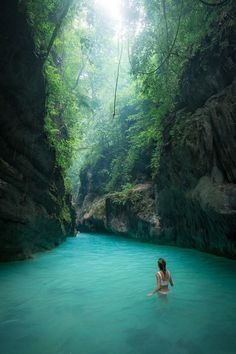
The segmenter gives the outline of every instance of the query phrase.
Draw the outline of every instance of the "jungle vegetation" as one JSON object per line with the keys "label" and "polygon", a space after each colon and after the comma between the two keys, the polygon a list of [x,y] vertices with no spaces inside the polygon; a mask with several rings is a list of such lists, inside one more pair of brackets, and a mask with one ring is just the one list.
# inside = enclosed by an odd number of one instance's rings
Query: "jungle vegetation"
{"label": "jungle vegetation", "polygon": [[105,178],[104,192],[126,189],[133,183],[135,166],[144,158],[151,176],[157,172],[162,143],[162,133],[163,121],[168,113],[172,111],[178,98],[178,87],[185,64],[196,52],[211,23],[219,16],[230,1],[198,0],[124,0],[117,1],[93,0],[22,0],[18,3],[26,13],[35,41],[35,53],[42,59],[47,85],[47,115],[45,119],[45,129],[52,145],[56,149],[57,162],[63,171],[66,187],[76,193],[78,189],[80,171],[89,167],[99,170]]}

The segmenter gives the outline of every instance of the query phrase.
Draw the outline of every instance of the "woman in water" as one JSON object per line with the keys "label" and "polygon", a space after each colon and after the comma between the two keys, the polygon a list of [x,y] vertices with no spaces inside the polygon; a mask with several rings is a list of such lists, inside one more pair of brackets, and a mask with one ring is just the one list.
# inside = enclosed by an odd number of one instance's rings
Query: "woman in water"
{"label": "woman in water", "polygon": [[159,258],[158,262],[158,266],[160,270],[161,271],[157,272],[155,276],[156,276],[157,286],[151,293],[147,294],[147,296],[152,296],[153,294],[158,292],[158,293],[166,295],[169,291],[168,286],[169,282],[171,286],[174,286],[170,273],[167,269],[166,271],[166,262],[163,258]]}

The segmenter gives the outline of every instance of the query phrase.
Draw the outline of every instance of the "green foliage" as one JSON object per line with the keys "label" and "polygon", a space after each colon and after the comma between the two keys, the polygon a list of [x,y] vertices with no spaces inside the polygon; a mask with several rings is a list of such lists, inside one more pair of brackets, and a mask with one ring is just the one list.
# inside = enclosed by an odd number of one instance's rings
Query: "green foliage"
{"label": "green foliage", "polygon": [[[78,176],[81,169],[88,168],[96,175],[104,192],[121,191],[118,199],[124,200],[129,195],[132,184],[138,181],[137,172],[143,162],[152,170],[153,176],[157,173],[163,141],[162,134],[163,120],[174,108],[181,76],[185,64],[195,53],[210,24],[218,14],[219,9],[206,7],[198,1],[190,0],[141,0],[124,2],[124,27],[121,34],[117,35],[114,21],[106,17],[93,0],[81,1],[75,1],[63,22],[44,67],[47,84],[47,115],[45,119],[45,128],[51,144],[55,149],[58,164],[63,172],[67,190],[78,192]],[[22,0],[32,27],[35,40],[37,54],[44,58],[48,45],[68,0]],[[121,62],[117,89],[116,114],[113,118],[115,85],[119,58]],[[177,135],[177,130],[171,133]]]}
{"label": "green foliage", "polygon": [[33,33],[35,41],[36,49],[38,55],[42,56],[46,51],[48,45],[59,14],[61,11],[65,0],[23,0],[22,5],[24,6],[27,13],[28,20],[33,29]]}
{"label": "green foliage", "polygon": [[[78,1],[70,10],[63,22],[63,25],[57,35],[47,61],[45,62],[44,69],[47,85],[47,100],[46,104],[47,114],[45,118],[45,130],[49,138],[49,142],[55,148],[57,163],[63,173],[67,190],[72,190],[72,185],[69,174],[69,170],[73,158],[77,152],[81,141],[83,118],[85,115],[90,116],[90,104],[91,100],[87,93],[90,85],[87,79],[80,83],[78,72],[82,73],[91,70],[91,65],[85,59],[89,49],[89,44],[90,30],[82,27],[75,26],[81,19],[81,11],[80,4]],[[28,17],[28,20],[32,28],[35,41],[37,55],[41,56],[43,61],[54,30],[69,0],[23,0],[22,2]]]}
{"label": "green foliage", "polygon": [[[120,184],[136,180],[132,173],[136,165],[142,158],[143,153],[150,145],[154,146],[150,158],[150,164],[154,176],[158,171],[162,146],[162,123],[166,116],[173,110],[178,92],[179,81],[185,64],[194,54],[198,50],[201,40],[207,31],[211,22],[218,16],[218,9],[210,9],[205,7],[198,2],[192,1],[180,1],[170,0],[154,1],[145,1],[131,2],[127,19],[130,32],[133,32],[133,38],[129,38],[129,42],[132,42],[131,53],[129,57],[131,64],[131,72],[133,80],[125,93],[126,97],[122,97],[122,91],[119,91],[120,105],[123,105],[118,118],[122,138],[113,144],[121,144],[125,150],[116,155],[110,165],[111,177],[108,186],[108,191],[120,189]],[[130,107],[135,107],[131,113]],[[121,130],[125,125],[125,131]]]}
{"label": "green foliage", "polygon": [[126,184],[122,186],[122,193],[127,194],[129,194],[130,190],[131,192],[134,187],[134,184],[130,183],[126,183]]}
{"label": "green foliage", "polygon": [[120,192],[116,192],[108,194],[107,197],[111,199],[112,203],[123,206],[127,204],[128,203],[134,204],[140,201],[141,195],[139,192],[134,191],[134,185],[131,183],[126,183],[126,184],[122,186],[122,190]]}
{"label": "green foliage", "polygon": [[71,215],[68,207],[65,203],[64,206],[61,210],[60,216],[61,220],[62,220],[69,224],[70,222],[71,224]]}
{"label": "green foliage", "polygon": [[79,138],[80,114],[79,107],[76,103],[76,98],[74,94],[63,79],[58,68],[55,67],[52,62],[48,61],[45,67],[45,71],[47,79],[48,94],[47,103],[47,115],[45,119],[45,129],[49,137],[50,144],[55,148],[58,163],[64,172],[67,171],[71,163],[71,159],[73,155],[74,149]]}

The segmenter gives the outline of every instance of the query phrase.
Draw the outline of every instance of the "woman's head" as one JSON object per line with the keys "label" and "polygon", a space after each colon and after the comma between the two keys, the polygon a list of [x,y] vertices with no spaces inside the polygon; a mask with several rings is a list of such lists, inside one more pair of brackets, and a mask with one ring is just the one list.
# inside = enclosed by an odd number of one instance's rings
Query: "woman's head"
{"label": "woman's head", "polygon": [[165,273],[166,271],[166,262],[163,258],[159,258],[158,261],[158,265],[159,269]]}

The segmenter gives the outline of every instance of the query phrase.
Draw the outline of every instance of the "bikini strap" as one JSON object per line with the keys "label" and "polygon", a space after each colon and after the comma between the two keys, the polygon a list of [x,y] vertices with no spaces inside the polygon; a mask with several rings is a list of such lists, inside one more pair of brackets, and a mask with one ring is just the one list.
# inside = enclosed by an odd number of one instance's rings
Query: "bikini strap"
{"label": "bikini strap", "polygon": [[[164,277],[163,279],[162,274],[160,270],[158,273],[160,277],[161,280],[165,279],[165,275],[164,273]],[[167,279],[170,279],[170,273],[167,269],[166,271]]]}

